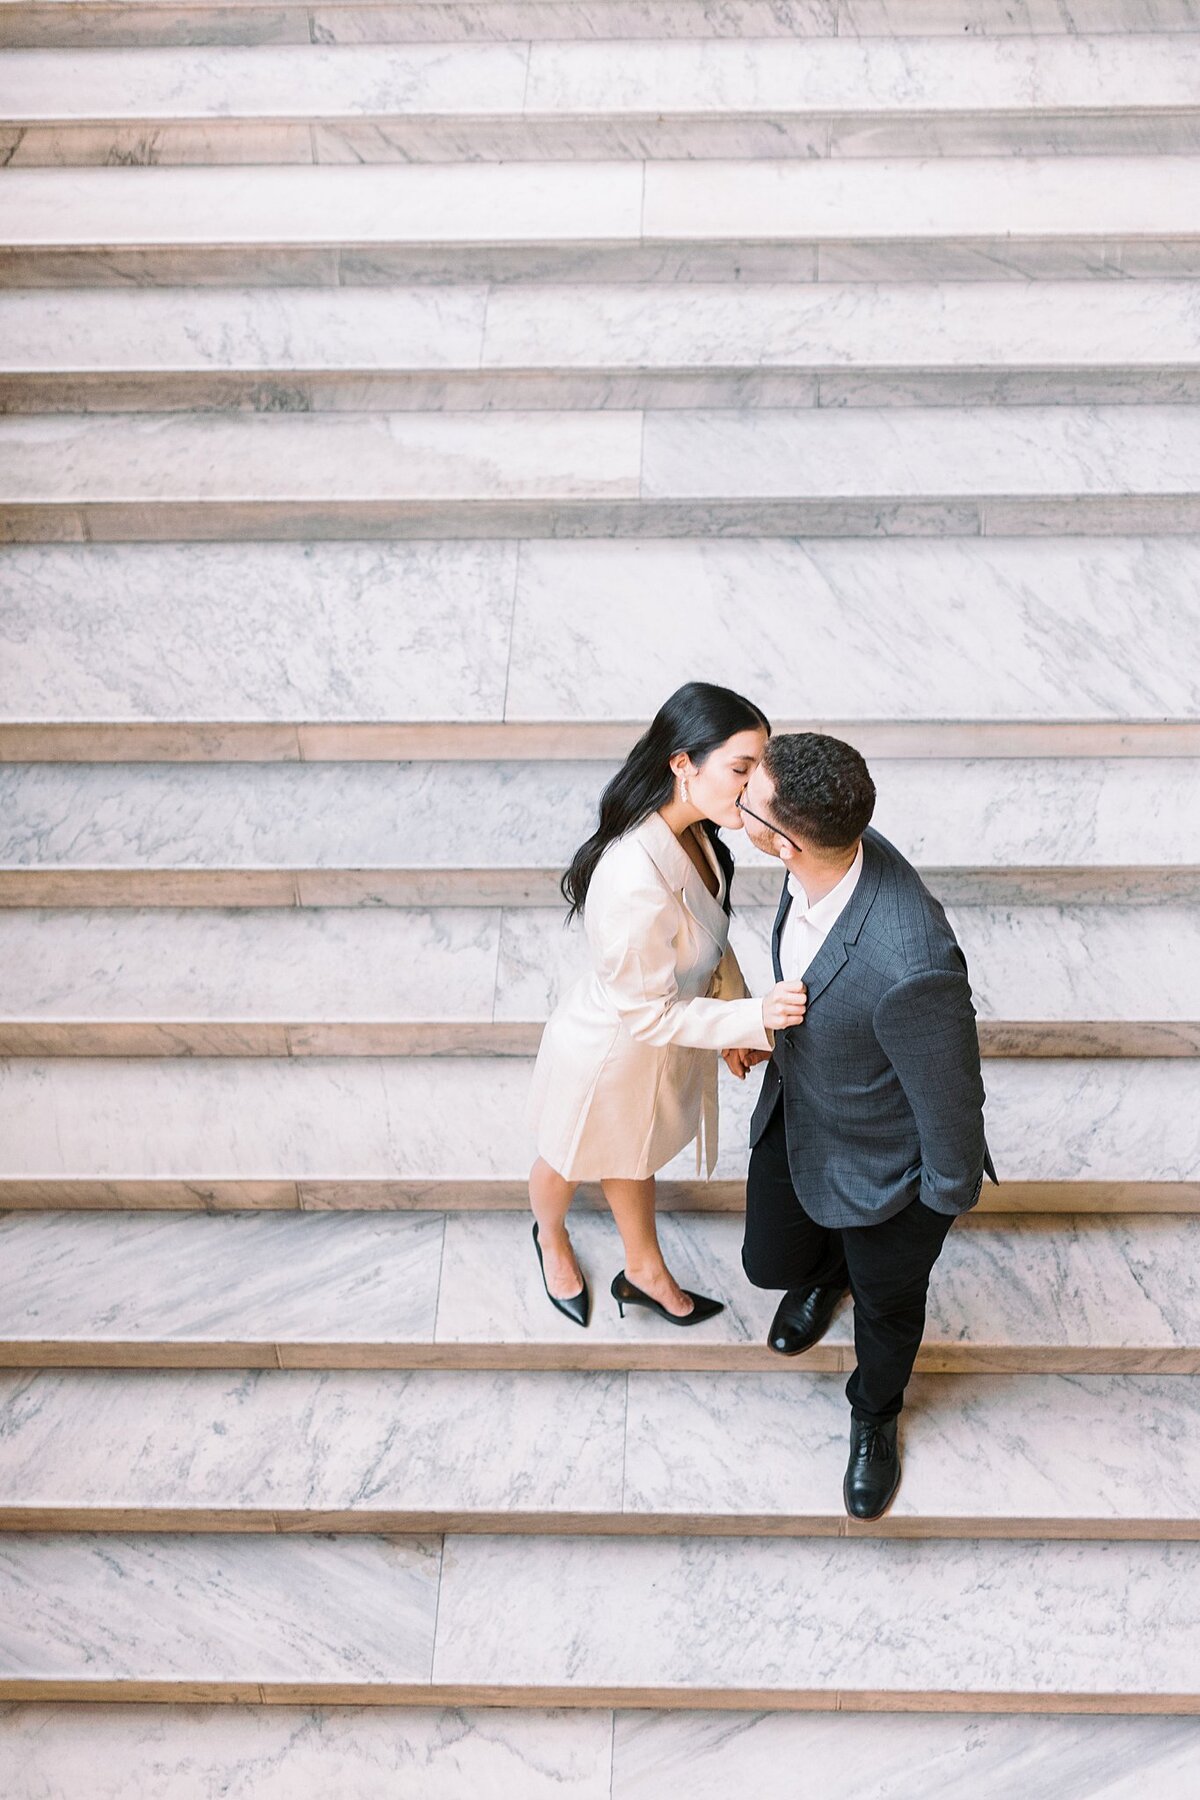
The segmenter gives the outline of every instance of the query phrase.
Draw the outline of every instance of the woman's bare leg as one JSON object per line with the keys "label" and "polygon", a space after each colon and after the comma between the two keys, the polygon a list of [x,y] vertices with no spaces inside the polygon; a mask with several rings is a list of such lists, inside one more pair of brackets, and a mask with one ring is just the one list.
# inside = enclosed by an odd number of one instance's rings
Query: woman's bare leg
{"label": "woman's bare leg", "polygon": [[531,1169],[529,1183],[531,1209],[538,1225],[538,1241],[542,1254],[546,1283],[551,1296],[566,1299],[578,1295],[585,1284],[566,1229],[566,1218],[574,1192],[574,1185],[559,1174],[540,1156]]}
{"label": "woman's bare leg", "polygon": [[667,1268],[657,1236],[655,1209],[656,1190],[654,1176],[643,1180],[607,1179],[602,1182],[603,1191],[620,1231],[625,1249],[625,1271],[629,1280],[677,1316],[685,1316],[693,1310],[693,1303],[687,1299]]}

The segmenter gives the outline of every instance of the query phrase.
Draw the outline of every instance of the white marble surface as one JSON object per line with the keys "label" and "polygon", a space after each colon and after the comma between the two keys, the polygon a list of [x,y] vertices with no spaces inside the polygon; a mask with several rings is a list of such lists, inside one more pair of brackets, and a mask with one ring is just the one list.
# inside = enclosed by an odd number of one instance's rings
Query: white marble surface
{"label": "white marble surface", "polygon": [[433,1335],[443,1237],[442,1216],[416,1213],[266,1214],[13,1214],[0,1216],[0,1235],[11,1254],[4,1257],[2,1329],[6,1338],[83,1337],[99,1340],[274,1342],[294,1338],[344,1343],[390,1339],[428,1341]]}
{"label": "white marble surface", "polygon": [[1191,1691],[1200,1650],[1200,1546],[1194,1544],[948,1543],[708,1540],[562,1540],[551,1559],[537,1542],[483,1537],[451,1540],[446,1545],[434,1662],[434,1681],[496,1680],[567,1685],[834,1691],[839,1690],[1155,1694]]}
{"label": "white marble surface", "polygon": [[[572,981],[590,966],[580,929],[563,927],[562,909],[349,909],[226,911],[214,909],[12,909],[0,913],[0,1018],[44,1020],[216,1020],[477,1022],[543,1020]],[[1200,920],[1194,907],[1163,905],[1150,908],[1090,906],[962,907],[951,918],[968,959],[977,1013],[985,1020],[1194,1020],[1200,1017]],[[763,994],[774,982],[769,951],[774,907],[739,907],[730,934],[752,992]]]}
{"label": "white marble surface", "polygon": [[335,1787],[340,1800],[396,1800],[398,1779],[423,1800],[461,1800],[466,1791],[488,1799],[661,1800],[663,1780],[685,1787],[696,1800],[724,1800],[750,1782],[760,1800],[795,1800],[797,1770],[819,1786],[826,1800],[959,1800],[965,1783],[980,1800],[1011,1800],[1016,1782],[1023,1800],[1142,1800],[1149,1782],[1160,1800],[1193,1800],[1200,1727],[1195,1719],[1166,1717],[788,1713],[568,1710],[551,1713],[511,1708],[443,1711],[408,1707],[400,1717],[386,1708],[173,1707],[30,1704],[0,1708],[0,1778],[24,1800],[54,1800],[86,1789],[93,1800],[205,1800],[326,1800]]}
{"label": "white marble surface", "polygon": [[[1200,539],[1174,537],[1097,539],[787,540],[593,542],[530,542],[521,547],[506,714],[511,719],[648,718],[685,673],[747,692],[774,719],[851,719],[1200,717]],[[688,620],[686,653],[680,641],[680,609]]]}
{"label": "white marble surface", "polygon": [[[1048,720],[1200,717],[1200,539],[1177,537],[1092,539],[695,540],[257,544],[20,545],[0,549],[0,717],[13,720],[499,720],[635,720],[649,717],[684,675],[720,681],[752,696],[777,723],[798,718]],[[677,616],[687,607],[689,641],[681,647]]]}
{"label": "white marble surface", "polygon": [[[1194,364],[1200,349],[1200,284],[1188,281],[1031,283],[865,283],[576,286],[529,289],[499,286],[490,295],[483,346],[484,367],[661,366],[708,370],[745,366],[753,368],[979,368],[990,364],[1083,367],[1093,363],[1129,366]],[[30,303],[19,297],[8,303],[18,331],[46,332],[45,309],[35,324]],[[71,300],[70,323],[86,313],[94,295]],[[142,309],[144,296],[121,294],[131,319]]]}
{"label": "white marble surface", "polygon": [[621,1511],[626,1376],[613,1373],[370,1372],[362,1371],[148,1372],[48,1371],[0,1375],[0,1505],[384,1512],[457,1511]]}
{"label": "white marble surface", "polygon": [[73,51],[11,50],[0,56],[0,113],[19,122],[153,117],[236,118],[447,115],[530,116],[792,113],[1143,108],[1195,105],[1200,74],[1200,53],[1192,36],[1161,33],[1140,38],[1130,36],[936,40],[770,39],[500,43],[232,48],[220,47]]}
{"label": "white marble surface", "polygon": [[4,241],[10,244],[59,244],[412,242],[419,243],[635,240],[639,233],[643,169],[636,163],[557,164],[542,163],[353,168],[17,169],[6,172]]}
{"label": "white marble surface", "polygon": [[420,1682],[428,1681],[439,1590],[439,1541],[417,1538],[280,1538],[28,1535],[0,1540],[0,1676],[95,1680],[152,1679],[247,1681]]}
{"label": "white marble surface", "polygon": [[487,293],[483,285],[450,287],[326,289],[322,288],[70,289],[0,292],[0,365],[6,370],[63,372],[98,369],[215,370],[238,369],[277,373],[297,369],[469,369],[478,366]]}
{"label": "white marble surface", "polygon": [[[543,1712],[509,1709],[335,1708],[72,1705],[57,1707],[33,1704],[0,1708],[0,1781],[15,1800],[55,1800],[86,1792],[90,1800],[261,1800],[437,1800],[514,1800],[610,1800],[612,1718],[605,1710]],[[638,1754],[635,1750],[629,1779],[637,1783]]]}
{"label": "white marble surface", "polygon": [[1135,238],[1195,231],[1200,223],[1200,160],[1185,157],[963,158],[717,163],[647,163],[641,230],[647,238],[714,240],[818,238],[829,240],[1020,236],[1033,238],[1117,233]]}
{"label": "white marble surface", "polygon": [[145,721],[168,719],[497,720],[502,714],[518,546],[512,542],[432,541],[406,543],[26,545],[0,549],[0,717],[24,720],[76,718]]}
{"label": "white marble surface", "polygon": [[[10,1341],[44,1340],[309,1344],[565,1345],[580,1348],[578,1329],[546,1303],[525,1213],[398,1214],[385,1213],[149,1214],[34,1212],[1,1218],[3,1336]],[[1055,1216],[984,1219],[952,1230],[931,1286],[926,1346],[1164,1350],[1200,1347],[1200,1282],[1194,1274],[1200,1222],[1184,1214],[1121,1218]],[[702,1342],[714,1351],[761,1347],[779,1295],[751,1287],[740,1268],[743,1221],[734,1215],[668,1214],[659,1222],[665,1255],[683,1286],[724,1299],[726,1309],[703,1328]],[[597,1295],[589,1345],[678,1345],[677,1330],[643,1309],[631,1309],[623,1321],[604,1290],[622,1262],[620,1238],[608,1215],[580,1210],[571,1224],[580,1262]],[[831,1347],[852,1344],[851,1308],[844,1303],[829,1332]],[[196,1258],[203,1258],[206,1282],[197,1290]]]}
{"label": "white marble surface", "polygon": [[492,1017],[500,927],[499,912],[488,909],[336,909],[250,911],[186,910],[0,911],[0,1017],[143,1019],[412,1020],[423,1021],[488,1020]]}
{"label": "white marble surface", "polygon": [[[333,1058],[89,1059],[16,1059],[0,1064],[0,1172],[7,1177],[274,1179],[524,1179],[534,1150],[523,1118],[532,1064],[523,1059]],[[993,1062],[986,1067],[988,1133],[998,1169],[1009,1180],[1193,1181],[1200,1159],[1199,1077],[1194,1060],[1041,1060]],[[759,1077],[740,1085],[722,1072],[721,1154],[716,1174],[733,1180],[745,1172],[747,1127]],[[664,1172],[670,1178],[694,1176],[694,1151],[688,1148]]]}
{"label": "white marble surface", "polygon": [[[843,1376],[779,1364],[780,1373],[580,1373],[48,1370],[0,1375],[0,1508],[225,1509],[264,1511],[583,1513],[674,1517],[690,1532],[697,1517],[770,1518],[820,1522],[838,1518],[848,1430]],[[1101,1528],[1136,1521],[1195,1521],[1200,1470],[1200,1382],[1189,1376],[956,1375],[915,1377],[906,1396],[903,1432],[905,1473],[893,1520],[1087,1521]]]}
{"label": "white marble surface", "polygon": [[864,497],[1182,494],[1200,489],[1200,406],[1094,406],[1075,407],[739,410],[646,413],[641,488],[642,497]]}
{"label": "white marble surface", "polygon": [[[33,1178],[446,1179],[524,1178],[534,1149],[523,1119],[531,1065],[524,1059],[319,1058],[101,1059],[16,1059],[0,1064],[0,1121],[4,1176]],[[988,1137],[1001,1175],[1010,1180],[1104,1180],[1193,1181],[1200,1158],[1199,1076],[1194,1060],[1043,1060],[991,1062],[986,1068]],[[758,1078],[739,1085],[723,1073],[720,1178],[736,1178],[745,1171],[747,1126]],[[664,1171],[669,1177],[694,1175],[694,1153],[689,1147]]]}
{"label": "white marble surface", "polygon": [[[891,1514],[893,1520],[964,1518],[1096,1521],[1194,1518],[1200,1463],[1200,1382],[1188,1376],[955,1375],[916,1375],[906,1393],[902,1432],[903,1482]],[[797,1363],[781,1374],[630,1374],[624,1500],[626,1513],[789,1516],[837,1514],[847,1449],[847,1406],[842,1375],[806,1374]]]}
{"label": "white marble surface", "polygon": [[535,42],[531,52],[525,106],[530,113],[767,112],[774,114],[840,111],[948,111],[1178,105],[1194,105],[1200,76],[1200,52],[1193,37],[1162,34],[1150,37],[866,40],[847,37],[792,42],[699,40],[687,43],[608,42],[600,43]]}
{"label": "white marble surface", "polygon": [[[985,1020],[1188,1020],[1200,1018],[1200,918],[1195,907],[1162,905],[1149,908],[1056,905],[1016,907],[981,906],[950,909],[951,921],[967,958],[977,1014]],[[506,909],[501,932],[495,1011],[497,1019],[524,1020],[546,1017],[560,995],[590,964],[581,928],[563,928],[561,910]],[[761,995],[774,983],[770,947],[775,907],[738,907],[729,933],[751,991]],[[30,1006],[35,1005],[40,975],[30,970]],[[0,918],[0,954],[5,940],[4,921]],[[71,942],[69,925],[61,931]]]}
{"label": "white marble surface", "polygon": [[[594,827],[598,797],[614,770],[604,763],[427,763],[419,764],[8,765],[0,768],[0,867],[221,868],[562,868]],[[1192,865],[1200,861],[1200,800],[1193,763],[1185,758],[1090,758],[871,760],[878,801],[874,824],[920,867]],[[740,833],[729,834],[735,856],[749,856]]]}
{"label": "white marble surface", "polygon": [[341,499],[435,499],[630,498],[637,496],[643,419],[638,413],[595,411],[588,413],[508,413],[53,415],[0,418],[0,498],[19,502],[201,499],[234,503],[257,499],[303,500],[332,504]]}
{"label": "white marble surface", "polygon": [[1197,1759],[1200,1755],[1200,1721],[1187,1717],[878,1715],[849,1712],[749,1714],[744,1713],[628,1712],[616,1716],[613,1749],[613,1800],[658,1800],[664,1781],[686,1787],[693,1800],[721,1800],[749,1786],[759,1800],[795,1800],[799,1773],[828,1800],[958,1800],[967,1791],[980,1800],[1142,1800],[1149,1787],[1162,1800],[1193,1800]]}
{"label": "white marble surface", "polygon": [[0,291],[0,366],[9,371],[182,370],[193,371],[611,369],[975,369],[992,366],[1050,369],[1194,367],[1200,354],[1200,282],[1080,280],[1029,282],[824,283],[448,285],[416,288],[100,288]]}
{"label": "white marble surface", "polygon": [[[75,49],[67,56],[52,50],[12,50],[0,55],[0,113],[12,120],[118,119],[157,116],[217,119],[359,115],[470,114],[520,111],[530,49],[524,43],[496,44],[388,44],[332,49],[320,46],[233,48],[210,44],[178,49]],[[1155,60],[1165,60],[1149,45],[1146,78],[1153,83]]]}
{"label": "white marble surface", "polygon": [[829,499],[1183,496],[1200,492],[1200,406],[1081,406],[650,411],[423,413],[13,415],[0,419],[0,498],[16,505],[48,502],[342,500],[721,499],[790,498]]}

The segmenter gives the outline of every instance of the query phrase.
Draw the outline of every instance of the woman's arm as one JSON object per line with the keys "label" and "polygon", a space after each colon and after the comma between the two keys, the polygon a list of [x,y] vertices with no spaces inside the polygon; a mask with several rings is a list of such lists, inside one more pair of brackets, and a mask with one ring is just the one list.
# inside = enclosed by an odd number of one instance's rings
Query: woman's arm
{"label": "woman's arm", "polygon": [[595,871],[583,918],[596,974],[630,1035],[640,1041],[659,1046],[671,1044],[718,1050],[746,1045],[769,1050],[772,1040],[764,1022],[762,1001],[749,998],[730,1000],[709,997],[681,1000],[676,980],[676,945],[679,928],[678,901],[639,846],[631,844],[607,856]]}

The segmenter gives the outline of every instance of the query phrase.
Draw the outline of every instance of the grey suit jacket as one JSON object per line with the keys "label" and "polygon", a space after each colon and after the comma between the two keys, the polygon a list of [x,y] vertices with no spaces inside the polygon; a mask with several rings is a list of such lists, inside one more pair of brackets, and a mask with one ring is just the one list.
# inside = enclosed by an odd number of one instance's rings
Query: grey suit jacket
{"label": "grey suit jacket", "polygon": [[[865,1226],[887,1219],[918,1198],[935,1211],[952,1215],[971,1209],[979,1198],[984,1173],[996,1179],[984,1134],[980,1052],[966,963],[943,910],[911,866],[887,840],[869,828],[863,839],[864,862],[855,891],[804,976],[809,991],[806,1018],[800,1026],[779,1033],[751,1124],[751,1145],[756,1144],[782,1100],[791,1179],[806,1212],[826,1227]],[[778,946],[791,898],[785,882],[773,934],[775,975],[782,980]]]}

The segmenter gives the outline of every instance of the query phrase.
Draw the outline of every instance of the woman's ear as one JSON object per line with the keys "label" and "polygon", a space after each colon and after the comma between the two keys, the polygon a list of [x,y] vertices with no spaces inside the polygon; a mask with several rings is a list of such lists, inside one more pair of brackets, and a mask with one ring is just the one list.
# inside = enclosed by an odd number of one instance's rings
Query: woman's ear
{"label": "woman's ear", "polygon": [[685,751],[681,751],[674,754],[669,760],[669,766],[673,775],[678,779],[689,778],[695,775],[696,771],[689,754]]}

